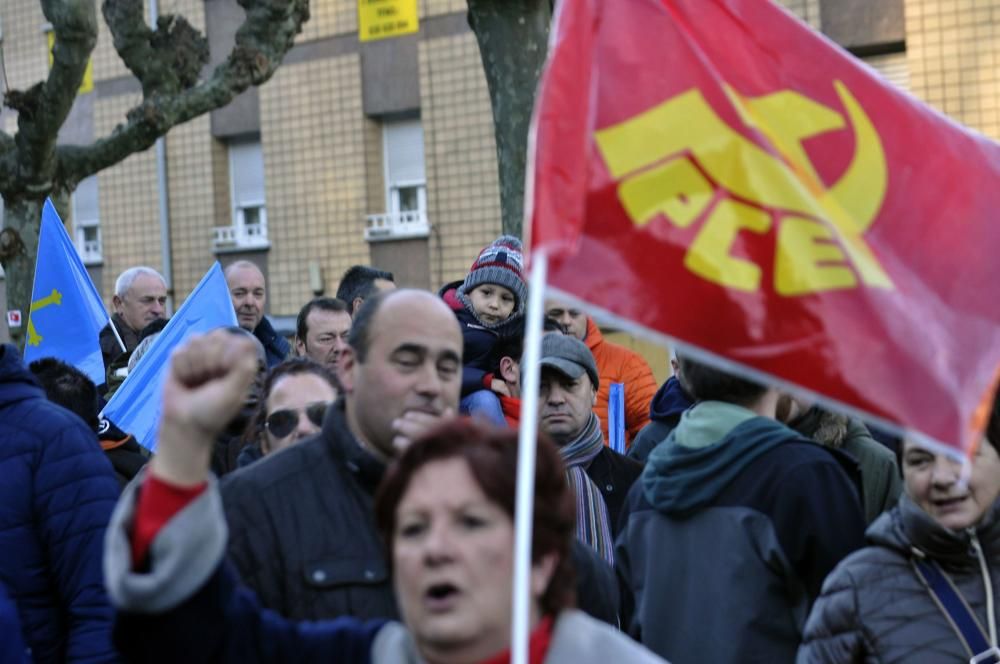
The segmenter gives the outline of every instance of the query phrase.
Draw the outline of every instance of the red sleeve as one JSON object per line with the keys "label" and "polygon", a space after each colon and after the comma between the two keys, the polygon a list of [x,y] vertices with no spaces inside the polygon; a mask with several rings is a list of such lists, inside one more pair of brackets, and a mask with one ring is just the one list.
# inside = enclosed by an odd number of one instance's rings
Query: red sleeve
{"label": "red sleeve", "polygon": [[492,382],[495,377],[494,373],[487,373],[483,375],[482,384],[485,390],[492,390]]}
{"label": "red sleeve", "polygon": [[137,568],[143,562],[156,535],[169,520],[203,492],[207,486],[207,481],[194,487],[180,487],[169,483],[148,473],[139,491],[135,522],[131,538],[133,567]]}

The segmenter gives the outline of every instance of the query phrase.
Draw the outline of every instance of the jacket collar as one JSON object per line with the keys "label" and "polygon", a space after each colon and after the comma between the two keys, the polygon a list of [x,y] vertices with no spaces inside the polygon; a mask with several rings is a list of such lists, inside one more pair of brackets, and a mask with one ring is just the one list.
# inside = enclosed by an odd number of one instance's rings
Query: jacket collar
{"label": "jacket collar", "polygon": [[341,398],[327,410],[322,429],[322,435],[333,455],[342,461],[368,493],[373,495],[386,470],[386,464],[364,449],[348,428],[345,412],[344,398]]}
{"label": "jacket collar", "polygon": [[[878,518],[867,531],[868,539],[872,542],[900,550],[909,555],[914,548],[951,568],[963,568],[978,565],[972,549],[970,531],[953,531],[940,525],[904,493],[901,497],[896,508]],[[987,511],[982,520],[974,529],[985,554],[991,560],[1000,559],[1000,498]]]}
{"label": "jacket collar", "polygon": [[584,342],[593,353],[597,346],[603,343],[603,336],[599,328],[591,317],[587,316],[587,327]]}

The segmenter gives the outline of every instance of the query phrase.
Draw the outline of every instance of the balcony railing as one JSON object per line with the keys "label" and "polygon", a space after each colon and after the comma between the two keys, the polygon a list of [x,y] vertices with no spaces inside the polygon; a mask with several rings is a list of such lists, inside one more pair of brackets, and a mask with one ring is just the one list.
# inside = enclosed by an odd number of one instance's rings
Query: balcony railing
{"label": "balcony railing", "polygon": [[102,257],[101,244],[99,240],[80,241],[78,238],[77,245],[77,249],[81,259],[86,264],[102,263]]}
{"label": "balcony railing", "polygon": [[213,250],[219,251],[264,248],[270,247],[267,237],[267,228],[265,224],[254,224],[243,226],[229,226],[213,228]]}
{"label": "balcony railing", "polygon": [[408,211],[397,213],[376,214],[366,215],[365,238],[369,242],[414,238],[429,237],[430,228],[425,211]]}

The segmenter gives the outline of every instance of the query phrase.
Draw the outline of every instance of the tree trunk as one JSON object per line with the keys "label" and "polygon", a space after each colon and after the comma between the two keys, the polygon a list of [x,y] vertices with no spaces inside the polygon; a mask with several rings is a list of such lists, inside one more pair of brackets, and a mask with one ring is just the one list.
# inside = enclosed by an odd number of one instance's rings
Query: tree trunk
{"label": "tree trunk", "polygon": [[11,327],[10,332],[13,343],[23,350],[30,308],[42,208],[42,202],[30,199],[21,199],[12,201],[5,201],[4,216],[4,229],[0,235],[0,260],[5,272],[7,300],[7,309],[21,311],[21,328]]}
{"label": "tree trunk", "polygon": [[552,0],[468,0],[468,18],[470,26],[476,35],[490,92],[495,129],[500,187],[503,232],[520,237],[522,230],[528,133],[537,85],[546,56],[548,32],[552,14]]}

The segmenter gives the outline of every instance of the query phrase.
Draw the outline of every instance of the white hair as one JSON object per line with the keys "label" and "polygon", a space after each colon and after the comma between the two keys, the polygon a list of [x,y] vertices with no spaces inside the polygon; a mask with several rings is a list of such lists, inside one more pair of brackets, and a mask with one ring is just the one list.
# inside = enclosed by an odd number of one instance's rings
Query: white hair
{"label": "white hair", "polygon": [[122,298],[131,288],[135,280],[141,275],[153,276],[157,278],[166,285],[165,279],[159,272],[152,268],[147,266],[136,266],[126,270],[119,275],[115,283],[114,294]]}

